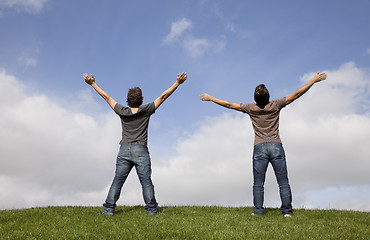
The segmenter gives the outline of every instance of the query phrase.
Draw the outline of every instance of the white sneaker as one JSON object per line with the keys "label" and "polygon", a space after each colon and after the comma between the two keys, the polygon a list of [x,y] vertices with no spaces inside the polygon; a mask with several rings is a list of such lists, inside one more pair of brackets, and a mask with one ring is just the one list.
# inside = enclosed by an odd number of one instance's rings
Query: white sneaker
{"label": "white sneaker", "polygon": [[262,216],[263,214],[260,215],[253,212],[251,215],[252,216]]}
{"label": "white sneaker", "polygon": [[284,217],[292,217],[292,214],[284,214]]}

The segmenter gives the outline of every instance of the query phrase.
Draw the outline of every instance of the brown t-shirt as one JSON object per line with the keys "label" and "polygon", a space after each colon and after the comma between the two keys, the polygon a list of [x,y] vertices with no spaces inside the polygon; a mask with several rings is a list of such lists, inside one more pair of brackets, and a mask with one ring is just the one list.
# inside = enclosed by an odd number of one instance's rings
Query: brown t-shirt
{"label": "brown t-shirt", "polygon": [[281,109],[286,106],[286,101],[285,97],[280,99],[274,100],[267,104],[264,108],[260,108],[257,104],[253,103],[247,104],[240,104],[241,110],[245,113],[249,115],[254,129],[255,135],[254,145],[265,142],[281,142],[279,134],[279,114]]}

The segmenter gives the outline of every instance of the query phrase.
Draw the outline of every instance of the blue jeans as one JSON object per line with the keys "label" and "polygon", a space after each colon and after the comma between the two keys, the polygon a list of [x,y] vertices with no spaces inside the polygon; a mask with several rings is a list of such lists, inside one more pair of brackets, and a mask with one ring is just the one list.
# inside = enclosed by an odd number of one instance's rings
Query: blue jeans
{"label": "blue jeans", "polygon": [[277,142],[264,142],[266,143],[261,143],[254,146],[253,159],[253,167],[254,183],[253,187],[254,205],[254,213],[258,215],[262,215],[264,211],[263,205],[264,199],[264,188],[265,176],[268,165],[270,162],[272,164],[279,187],[280,192],[280,196],[282,204],[281,206],[281,210],[283,214],[292,214],[292,196],[288,178],[286,161],[285,154],[282,144]]}
{"label": "blue jeans", "polygon": [[154,191],[154,187],[151,180],[151,162],[147,146],[145,146],[135,143],[123,143],[120,147],[116,162],[116,167],[115,176],[111,185],[108,195],[104,204],[104,211],[109,213],[113,213],[120,195],[122,187],[130,172],[134,165],[142,187],[142,192],[145,204],[145,208],[149,214],[153,214],[158,213],[158,205],[156,201]]}

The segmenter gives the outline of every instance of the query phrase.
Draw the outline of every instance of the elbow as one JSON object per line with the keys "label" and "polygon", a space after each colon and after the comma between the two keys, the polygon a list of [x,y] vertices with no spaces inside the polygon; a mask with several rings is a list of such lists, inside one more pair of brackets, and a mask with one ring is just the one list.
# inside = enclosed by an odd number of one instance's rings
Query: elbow
{"label": "elbow", "polygon": [[242,111],[240,105],[240,104],[233,103],[232,105],[231,103],[229,108],[234,110],[241,111]]}
{"label": "elbow", "polygon": [[298,98],[300,97],[298,96],[295,96],[291,97],[287,97],[286,100],[286,105],[290,104],[291,103],[297,99]]}
{"label": "elbow", "polygon": [[225,107],[232,109],[235,109],[236,105],[236,104],[226,101],[225,103]]}
{"label": "elbow", "polygon": [[111,97],[107,95],[103,95],[105,96],[102,96],[105,101],[108,102],[111,100]]}
{"label": "elbow", "polygon": [[162,102],[163,102],[170,96],[167,94],[163,94],[159,97],[161,101]]}

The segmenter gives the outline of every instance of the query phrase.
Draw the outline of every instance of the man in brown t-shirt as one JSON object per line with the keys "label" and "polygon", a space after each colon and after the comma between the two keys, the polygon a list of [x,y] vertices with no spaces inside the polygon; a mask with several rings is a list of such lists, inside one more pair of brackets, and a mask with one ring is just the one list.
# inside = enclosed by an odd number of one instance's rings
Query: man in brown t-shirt
{"label": "man in brown t-shirt", "polygon": [[251,215],[262,215],[264,211],[263,205],[264,199],[264,184],[266,171],[269,163],[272,164],[279,186],[281,199],[282,203],[281,208],[282,214],[286,217],[292,217],[292,196],[288,178],[285,154],[279,134],[279,115],[281,109],[301,96],[306,92],[316,83],[326,79],[327,74],[318,72],[309,82],[292,94],[286,97],[269,102],[270,95],[266,87],[262,84],[256,87],[254,97],[256,103],[244,104],[231,103],[227,101],[216,98],[205,93],[199,96],[202,101],[211,101],[224,107],[243,112],[249,115],[252,122],[255,135],[253,157],[253,173],[254,177],[253,192],[254,211]]}

